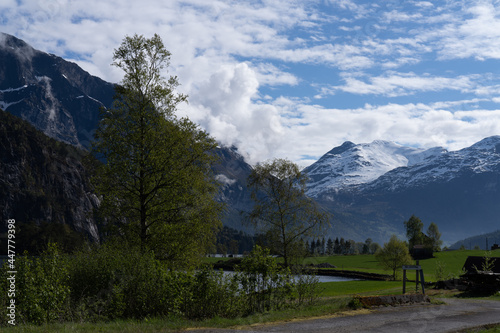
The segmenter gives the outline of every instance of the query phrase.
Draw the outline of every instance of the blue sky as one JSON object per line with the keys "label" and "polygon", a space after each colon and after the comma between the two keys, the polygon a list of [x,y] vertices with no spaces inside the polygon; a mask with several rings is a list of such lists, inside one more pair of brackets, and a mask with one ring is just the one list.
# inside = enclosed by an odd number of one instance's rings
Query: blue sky
{"label": "blue sky", "polygon": [[500,135],[500,1],[432,1],[278,0],[141,0],[3,0],[0,6],[0,31],[18,36],[38,49],[58,55],[75,62],[91,73],[113,82],[121,81],[122,73],[111,65],[113,52],[126,35],[141,34],[149,37],[158,32],[172,56],[168,75],[177,75],[182,85],[179,90],[189,95],[189,104],[180,106],[178,113],[189,117],[225,144],[235,144],[252,163],[275,157],[286,157],[304,167],[332,148],[347,140],[360,143],[381,139],[419,147],[442,146],[451,150],[460,149],[491,135]]}

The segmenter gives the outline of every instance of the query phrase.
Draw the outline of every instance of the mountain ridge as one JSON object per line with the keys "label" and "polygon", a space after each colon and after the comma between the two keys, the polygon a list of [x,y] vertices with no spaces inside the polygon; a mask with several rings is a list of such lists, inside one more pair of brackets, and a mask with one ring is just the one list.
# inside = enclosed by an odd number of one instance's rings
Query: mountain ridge
{"label": "mountain ridge", "polygon": [[[470,146],[457,151],[447,151],[440,148],[432,148],[424,152],[420,159],[402,166],[398,166],[367,181],[335,187],[330,183],[322,184],[311,182],[318,187],[308,190],[321,205],[334,214],[333,228],[332,233],[348,235],[355,239],[368,236],[379,241],[386,239],[394,232],[404,238],[403,222],[414,214],[427,223],[436,222],[443,234],[443,239],[450,242],[473,234],[484,233],[498,228],[500,211],[500,136],[493,136],[484,139]],[[334,164],[332,169],[338,169],[335,165],[335,159],[323,159]],[[344,174],[336,174],[336,179],[343,179]],[[375,164],[371,162],[363,166],[370,168]],[[354,171],[359,171],[359,164],[354,164]],[[351,170],[345,170],[348,177]],[[310,169],[315,170],[314,163]]]}
{"label": "mountain ridge", "polygon": [[90,74],[82,69],[77,65],[52,54],[36,50],[20,39],[0,32],[0,107],[5,110],[27,121],[42,131],[47,135],[60,141],[82,148],[88,148],[99,118],[99,108],[111,106],[114,94],[114,85]]}
{"label": "mountain ridge", "polygon": [[433,158],[447,151],[440,147],[436,147],[428,149],[414,148],[405,146],[392,142],[380,140],[376,140],[371,143],[355,144],[349,141],[344,142],[341,146],[334,148],[321,157],[318,161],[303,170],[308,174],[309,178],[307,194],[312,197],[316,197],[325,191],[331,190],[335,191],[344,188],[367,183],[375,180],[386,173],[396,168],[417,164],[426,159]]}

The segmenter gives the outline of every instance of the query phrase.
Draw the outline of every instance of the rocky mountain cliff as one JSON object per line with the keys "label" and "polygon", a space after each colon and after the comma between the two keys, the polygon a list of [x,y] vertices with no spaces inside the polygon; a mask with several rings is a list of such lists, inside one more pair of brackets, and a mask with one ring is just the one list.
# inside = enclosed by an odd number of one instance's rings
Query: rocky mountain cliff
{"label": "rocky mountain cliff", "polygon": [[[59,57],[36,50],[23,41],[12,36],[0,33],[0,107],[9,113],[27,121],[47,135],[59,141],[79,147],[88,148],[99,119],[99,110],[101,106],[109,107],[112,103],[114,92],[114,85],[89,74],[73,63],[68,62]],[[95,196],[91,195],[86,174],[78,160],[67,161],[65,157],[51,155],[53,150],[50,145],[55,143],[39,133],[36,135],[19,124],[6,130],[13,135],[5,137],[6,143],[5,150],[0,152],[2,160],[0,179],[3,193],[7,195],[0,203],[0,207],[3,213],[2,218],[14,218],[37,225],[54,222],[62,223],[76,230],[83,230],[93,239],[97,239],[98,235],[94,221],[85,217],[96,204]],[[227,204],[226,214],[223,219],[224,224],[239,230],[252,231],[250,227],[242,225],[240,212],[249,210],[252,204],[249,194],[246,190],[246,179],[251,171],[250,167],[237,152],[235,148],[221,147],[216,152],[221,161],[213,168],[217,178],[222,183],[219,200]],[[17,147],[15,139],[27,135],[30,142],[25,144],[30,150]],[[24,187],[28,177],[33,183],[34,188]],[[20,165],[33,165],[24,171]],[[13,158],[10,154],[12,150],[16,152]],[[60,171],[59,176],[54,170]]]}
{"label": "rocky mountain cliff", "polygon": [[223,224],[237,230],[242,230],[253,233],[254,229],[249,225],[242,223],[242,217],[241,212],[248,212],[253,208],[253,203],[246,185],[247,179],[251,172],[252,168],[238,152],[235,147],[224,147],[222,146],[217,149],[216,153],[219,158],[219,162],[214,167],[214,171],[216,178],[221,184],[221,188],[218,200],[226,204],[226,211],[223,220]]}
{"label": "rocky mountain cliff", "polygon": [[[48,223],[55,223],[69,226],[72,231],[85,234],[89,240],[97,241],[100,237],[93,216],[89,214],[98,203],[98,199],[92,192],[88,174],[81,162],[84,153],[72,146],[57,141],[46,136],[28,123],[6,112],[0,110],[0,204],[1,220],[15,219],[17,232],[22,234],[15,237],[22,237],[23,228],[29,225],[40,225]],[[0,226],[0,232],[5,232],[6,226],[3,222]],[[22,246],[28,244],[19,244],[18,251]]]}
{"label": "rocky mountain cliff", "polygon": [[88,147],[99,118],[99,107],[104,106],[110,106],[114,93],[114,85],[89,74],[75,64],[54,55],[39,51],[34,49],[23,41],[7,34],[0,33],[0,108],[5,110],[29,122],[49,136],[63,142],[82,147]]}

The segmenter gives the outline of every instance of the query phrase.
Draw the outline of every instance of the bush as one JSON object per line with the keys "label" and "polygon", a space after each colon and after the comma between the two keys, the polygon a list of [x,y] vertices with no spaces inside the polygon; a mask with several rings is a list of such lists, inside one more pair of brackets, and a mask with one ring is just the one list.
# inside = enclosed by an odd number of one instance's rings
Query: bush
{"label": "bush", "polygon": [[223,317],[235,317],[243,313],[244,303],[244,296],[239,289],[239,282],[237,278],[227,276],[221,271],[215,271],[210,267],[205,267],[194,275],[192,287],[192,297],[189,304],[187,304],[187,310],[185,314],[188,318],[197,319],[211,318],[216,316]]}
{"label": "bush", "polygon": [[295,282],[295,288],[297,296],[297,302],[299,305],[306,304],[312,304],[319,296],[320,290],[319,277],[312,275],[299,275]]}
{"label": "bush", "polygon": [[[59,253],[57,246],[53,244],[49,244],[48,248],[39,258],[32,258],[27,255],[16,257],[15,266],[16,271],[15,292],[15,296],[10,299],[15,299],[16,311],[16,323],[32,323],[39,324],[66,320],[70,312],[69,303],[70,290],[69,286],[68,265],[65,256]],[[7,293],[8,287],[6,283],[9,269],[6,263],[2,270],[2,277],[0,301],[2,308],[0,312],[2,324],[7,324],[8,317],[6,311],[6,305],[10,300]]]}
{"label": "bush", "polygon": [[167,290],[169,279],[167,279],[168,271],[152,254],[143,254],[137,249],[130,249],[126,252],[117,246],[109,245],[103,245],[101,247],[76,253],[72,258],[70,268],[71,297],[75,318],[81,320],[96,320],[122,318],[143,318],[147,316],[159,315],[169,313],[172,305],[166,298],[171,294]]}
{"label": "bush", "polygon": [[[196,272],[171,271],[151,253],[142,253],[137,249],[128,249],[110,244],[79,251],[73,254],[60,254],[59,249],[53,245],[38,258],[27,256],[16,258],[16,322],[40,324],[68,320],[83,322],[133,318],[138,319],[156,316],[180,316],[191,319],[201,319],[217,317],[235,317],[252,313],[269,311],[313,301],[317,295],[318,280],[313,277],[300,277],[294,280],[287,268],[281,268],[266,250],[256,247],[248,257],[243,260],[237,272],[230,277],[221,271],[215,271],[210,267],[205,267]],[[8,288],[7,273],[9,269],[5,264],[1,271],[0,293],[0,324],[7,325]]]}
{"label": "bush", "polygon": [[247,306],[246,313],[261,312],[283,308],[291,298],[293,294],[293,290],[292,286],[293,282],[292,277],[288,268],[279,268],[274,258],[270,257],[268,249],[263,249],[257,245],[247,258],[243,260],[240,266],[236,268],[237,273],[236,277],[241,285],[242,293],[246,294],[246,302]]}

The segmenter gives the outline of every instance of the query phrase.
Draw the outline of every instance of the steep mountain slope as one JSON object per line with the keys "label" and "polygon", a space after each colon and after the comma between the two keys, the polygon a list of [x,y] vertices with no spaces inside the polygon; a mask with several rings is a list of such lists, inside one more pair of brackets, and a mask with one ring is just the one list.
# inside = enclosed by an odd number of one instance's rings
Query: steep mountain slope
{"label": "steep mountain slope", "polygon": [[[490,233],[469,237],[465,239],[459,241],[449,246],[450,249],[459,249],[462,245],[467,249],[474,249],[476,246],[484,250],[491,250],[494,244],[500,245],[500,229]],[[495,250],[498,251],[500,250]]]}
{"label": "steep mountain slope", "polygon": [[395,168],[381,175],[371,182],[361,183],[341,188],[324,187],[315,193],[315,198],[336,215],[336,229],[340,232],[350,232],[353,237],[363,237],[368,236],[374,239],[386,240],[391,233],[403,234],[403,222],[413,214],[421,218],[427,226],[431,222],[437,223],[445,241],[453,241],[471,235],[498,229],[500,210],[500,137],[495,136],[483,140],[472,146],[459,151],[445,152],[439,149],[429,150],[438,154],[432,154],[414,164]]}
{"label": "steep mountain slope", "polygon": [[5,110],[29,122],[49,136],[66,143],[87,148],[98,121],[99,111],[100,106],[111,106],[115,86],[96,77],[92,76],[73,63],[68,62],[59,57],[36,50],[21,40],[9,35],[0,33],[0,108]]}
{"label": "steep mountain slope", "polygon": [[[6,112],[0,110],[0,204],[1,220],[15,219],[18,227],[22,229],[22,225],[40,225],[44,223],[56,223],[69,226],[72,230],[86,234],[88,238],[95,241],[99,239],[98,231],[93,216],[89,214],[98,203],[98,199],[92,192],[89,183],[89,177],[81,162],[83,152],[69,145],[57,141],[46,136],[26,122]],[[6,225],[2,222],[0,231],[5,232]]]}

